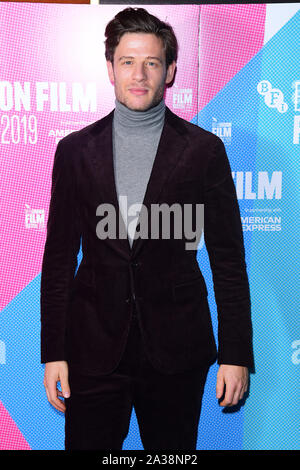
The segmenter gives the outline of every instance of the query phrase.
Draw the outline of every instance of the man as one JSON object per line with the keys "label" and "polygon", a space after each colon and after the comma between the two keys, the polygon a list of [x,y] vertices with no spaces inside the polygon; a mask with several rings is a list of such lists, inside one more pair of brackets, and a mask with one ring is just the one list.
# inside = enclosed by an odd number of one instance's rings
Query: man
{"label": "man", "polygon": [[[120,449],[127,434],[133,405],[137,416],[144,450],[195,449],[203,390],[210,365],[218,358],[217,394],[221,406],[233,406],[241,400],[248,388],[248,368],[253,366],[249,288],[246,267],[239,209],[230,167],[222,141],[211,133],[175,116],[164,103],[164,91],[174,80],[177,56],[177,42],[172,28],[143,9],[125,8],[106,27],[106,57],[109,77],[115,88],[116,107],[109,115],[87,127],[62,139],[58,145],[54,161],[51,198],[41,281],[42,363],[46,363],[44,383],[48,399],[55,408],[66,413],[66,449]],[[206,284],[196,260],[197,246],[187,250],[187,236],[175,237],[172,225],[168,237],[164,237],[156,223],[151,222],[151,210],[157,204],[191,206],[189,221],[195,227],[195,206],[204,204],[204,234],[211,265],[218,312],[218,353],[215,344],[207,298]],[[117,210],[113,226],[122,227],[117,236],[104,230],[109,226],[104,214],[111,207]],[[138,224],[128,224],[126,208],[143,202]],[[150,228],[159,230],[159,236],[140,237],[139,230],[148,220]],[[75,276],[80,239],[82,243],[83,258]],[[61,391],[56,388],[60,381]]]}

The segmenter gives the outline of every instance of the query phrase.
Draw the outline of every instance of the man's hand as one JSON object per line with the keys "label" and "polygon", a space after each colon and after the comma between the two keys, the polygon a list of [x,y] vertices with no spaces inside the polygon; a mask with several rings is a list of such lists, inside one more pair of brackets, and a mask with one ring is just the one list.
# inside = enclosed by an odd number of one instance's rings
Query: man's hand
{"label": "man's hand", "polygon": [[248,378],[249,376],[247,367],[231,365],[220,365],[217,376],[216,395],[218,400],[222,397],[224,393],[224,386],[225,388],[225,395],[223,399],[219,406],[232,406],[237,404],[243,397],[248,388]]}
{"label": "man's hand", "polygon": [[[66,407],[64,402],[57,397],[69,398],[70,394],[70,389],[68,381],[68,366],[66,361],[57,361],[55,362],[50,362],[46,363],[45,367],[44,380],[44,384],[48,400],[56,409],[60,411],[65,412]],[[60,382],[62,391],[58,390],[57,386],[57,382]]]}

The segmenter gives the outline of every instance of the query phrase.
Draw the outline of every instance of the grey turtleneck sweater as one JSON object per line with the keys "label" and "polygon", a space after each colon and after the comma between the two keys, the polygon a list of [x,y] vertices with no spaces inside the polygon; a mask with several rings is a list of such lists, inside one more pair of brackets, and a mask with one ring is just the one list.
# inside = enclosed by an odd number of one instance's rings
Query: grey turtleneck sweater
{"label": "grey turtleneck sweater", "polygon": [[165,111],[165,104],[164,100],[154,107],[146,111],[135,111],[128,108],[116,99],[113,123],[113,146],[114,168],[117,196],[118,196],[120,209],[123,219],[128,230],[128,238],[131,246],[132,246],[138,215],[141,206],[130,217],[128,213],[130,206],[134,204],[142,204],[156,154],[164,123]]}

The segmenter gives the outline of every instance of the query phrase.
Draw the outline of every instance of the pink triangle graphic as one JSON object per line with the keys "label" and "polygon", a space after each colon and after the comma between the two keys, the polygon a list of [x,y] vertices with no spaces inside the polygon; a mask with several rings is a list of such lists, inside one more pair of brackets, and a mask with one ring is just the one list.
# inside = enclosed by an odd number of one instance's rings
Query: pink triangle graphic
{"label": "pink triangle graphic", "polygon": [[14,421],[6,409],[0,401],[0,450],[32,450]]}
{"label": "pink triangle graphic", "polygon": [[233,77],[260,51],[264,44],[265,21],[266,15],[266,4],[257,4],[235,5],[227,4],[219,5],[201,5],[199,37],[200,44],[199,51],[199,95],[198,112],[200,112]]}

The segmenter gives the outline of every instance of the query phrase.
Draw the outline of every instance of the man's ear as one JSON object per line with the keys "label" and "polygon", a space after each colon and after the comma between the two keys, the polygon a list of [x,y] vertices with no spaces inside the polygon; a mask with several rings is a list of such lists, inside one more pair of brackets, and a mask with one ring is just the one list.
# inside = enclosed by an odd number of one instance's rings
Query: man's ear
{"label": "man's ear", "polygon": [[111,61],[106,61],[108,73],[109,79],[112,84],[114,84],[114,76],[113,65]]}
{"label": "man's ear", "polygon": [[176,68],[176,62],[174,60],[168,67],[165,82],[167,84],[171,83],[174,77],[175,72]]}

